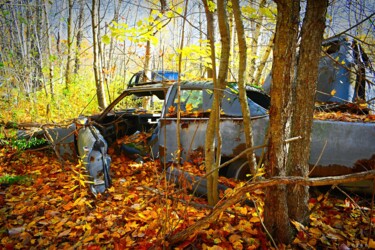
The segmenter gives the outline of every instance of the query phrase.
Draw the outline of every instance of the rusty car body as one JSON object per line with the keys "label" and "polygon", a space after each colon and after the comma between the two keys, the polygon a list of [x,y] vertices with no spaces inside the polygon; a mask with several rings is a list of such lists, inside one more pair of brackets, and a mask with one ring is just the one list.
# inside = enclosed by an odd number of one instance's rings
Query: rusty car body
{"label": "rusty car body", "polygon": [[[102,173],[100,164],[109,169],[109,161],[106,153],[107,145],[124,135],[130,135],[138,131],[152,131],[148,146],[153,157],[159,157],[162,162],[166,163],[178,160],[186,161],[198,154],[203,154],[205,135],[209,113],[211,108],[213,87],[211,81],[184,81],[177,83],[178,72],[167,71],[164,78],[163,70],[153,74],[150,82],[141,82],[144,72],[138,72],[131,80],[127,89],[99,115],[90,117],[91,123],[86,123],[77,138],[79,155],[83,156],[88,154],[96,157],[84,158],[88,168],[96,169],[93,174],[94,179]],[[374,112],[375,100],[375,89],[373,85],[374,73],[370,60],[356,41],[349,41],[347,37],[340,36],[324,41],[322,48],[325,53],[322,57],[319,64],[318,89],[316,97],[319,109],[325,109],[339,106],[349,102],[367,102],[368,107],[367,112]],[[352,122],[333,120],[314,120],[312,131],[310,158],[309,163],[313,166],[311,176],[328,176],[345,174],[363,171],[375,168],[375,123],[359,121]],[[232,158],[246,149],[243,128],[241,108],[238,97],[238,90],[235,83],[230,83],[224,91],[224,96],[221,102],[220,128],[222,139],[222,147],[221,154],[224,161]],[[267,110],[271,101],[266,91],[270,88],[271,81],[269,77],[264,86],[265,92],[260,89],[248,86],[246,91],[251,115],[254,145],[264,145],[269,120]],[[156,96],[163,101],[161,110],[127,109],[115,109],[124,97],[131,95],[140,98],[148,96]],[[247,173],[247,168],[243,163],[245,159],[241,159],[220,170],[225,177],[244,178]],[[181,144],[181,159],[176,159],[177,151],[177,126],[180,126],[179,133]],[[263,149],[256,149],[255,153],[259,157]],[[96,129],[87,129],[95,123]],[[177,98],[181,97],[179,106]],[[178,109],[181,115],[177,118]],[[102,185],[109,182],[101,181]]]}

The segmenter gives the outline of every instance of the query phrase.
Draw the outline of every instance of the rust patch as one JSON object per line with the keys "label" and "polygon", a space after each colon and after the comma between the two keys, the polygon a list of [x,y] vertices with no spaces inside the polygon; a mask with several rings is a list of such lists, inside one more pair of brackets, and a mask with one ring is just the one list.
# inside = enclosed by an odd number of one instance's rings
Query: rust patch
{"label": "rust patch", "polygon": [[159,146],[159,156],[161,157],[165,157],[165,152],[168,150],[166,148],[160,145]]}
{"label": "rust patch", "polygon": [[56,145],[61,157],[65,160],[71,161],[75,161],[78,159],[76,150],[74,142],[69,142],[71,143],[60,143],[56,144]]}
{"label": "rust patch", "polygon": [[[374,155],[369,159],[363,159],[359,160],[355,163],[353,167],[347,167],[339,165],[333,165],[323,166],[319,165],[314,168],[312,174],[311,172],[310,177],[315,177],[334,176],[343,175],[361,172],[375,169],[375,155]],[[313,166],[310,166],[310,172],[311,170]]]}
{"label": "rust patch", "polygon": [[[242,143],[240,144],[233,149],[233,156],[239,155],[241,153],[246,149],[246,144],[244,143]],[[244,157],[246,157],[245,155]]]}
{"label": "rust patch", "polygon": [[232,121],[233,123],[237,123],[242,125],[243,123],[243,119],[233,119]]}
{"label": "rust patch", "polygon": [[189,122],[181,122],[181,128],[183,129],[187,129],[189,126]]}

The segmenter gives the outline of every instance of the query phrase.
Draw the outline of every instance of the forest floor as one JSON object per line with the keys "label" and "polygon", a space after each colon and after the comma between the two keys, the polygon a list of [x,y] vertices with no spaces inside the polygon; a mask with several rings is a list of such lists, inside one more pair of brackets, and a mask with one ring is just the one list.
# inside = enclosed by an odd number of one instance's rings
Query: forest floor
{"label": "forest floor", "polygon": [[[3,183],[0,188],[0,249],[174,249],[276,249],[263,226],[263,191],[259,190],[251,194],[246,194],[249,199],[254,201],[257,206],[251,207],[244,203],[232,206],[213,223],[207,225],[184,241],[172,246],[168,244],[168,237],[186,228],[212,212],[205,199],[193,196],[188,191],[189,185],[179,188],[166,181],[163,169],[158,161],[146,160],[142,163],[138,163],[111,149],[111,172],[113,184],[106,192],[95,197],[91,194],[87,186],[84,168],[80,163],[66,161],[62,164],[51,150],[28,150],[20,152],[4,145],[0,150],[0,176],[23,176],[22,180],[13,184]],[[375,248],[374,233],[375,213],[371,208],[371,199],[358,196],[333,195],[332,192],[323,192],[310,197],[310,224],[306,227],[294,221],[297,233],[293,243],[288,246],[279,245],[277,249],[362,249]],[[231,188],[220,194],[223,203],[235,188],[246,184],[224,178],[220,180]],[[203,170],[193,164],[185,164],[183,168],[196,174]]]}

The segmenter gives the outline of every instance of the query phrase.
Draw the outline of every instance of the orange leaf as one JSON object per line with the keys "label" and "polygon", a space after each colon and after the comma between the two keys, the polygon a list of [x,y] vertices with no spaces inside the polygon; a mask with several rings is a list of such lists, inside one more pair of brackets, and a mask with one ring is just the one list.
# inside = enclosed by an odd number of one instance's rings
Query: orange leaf
{"label": "orange leaf", "polygon": [[193,109],[193,105],[190,103],[189,102],[186,106],[186,112],[190,113]]}
{"label": "orange leaf", "polygon": [[174,114],[175,112],[175,107],[174,106],[170,106],[168,109],[168,113],[170,114]]}
{"label": "orange leaf", "polygon": [[70,201],[70,202],[63,206],[63,208],[67,211],[71,210],[74,205],[74,203]]}
{"label": "orange leaf", "polygon": [[255,216],[253,216],[250,220],[250,222],[255,223],[261,222],[260,221],[259,217]]}
{"label": "orange leaf", "polygon": [[88,241],[93,241],[94,240],[94,236],[92,235],[91,235],[87,237],[82,241],[85,243],[90,242]]}

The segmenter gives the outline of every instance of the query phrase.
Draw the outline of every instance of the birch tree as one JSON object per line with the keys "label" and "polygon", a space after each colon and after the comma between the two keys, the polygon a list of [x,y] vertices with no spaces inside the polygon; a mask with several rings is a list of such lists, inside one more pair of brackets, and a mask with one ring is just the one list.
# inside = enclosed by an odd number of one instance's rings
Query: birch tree
{"label": "birch tree", "polygon": [[83,36],[83,28],[84,20],[85,0],[80,0],[79,3],[79,10],[77,24],[76,40],[75,57],[74,62],[75,60],[74,67],[74,74],[78,74],[78,72],[80,68],[80,53]]}
{"label": "birch tree", "polygon": [[101,68],[100,51],[100,39],[98,35],[98,31],[100,28],[99,19],[100,17],[98,16],[99,10],[99,5],[97,1],[98,0],[92,0],[91,5],[91,23],[92,27],[93,45],[93,66],[95,81],[96,89],[96,93],[99,107],[103,110],[106,106],[106,100],[104,86],[101,72],[102,66]]}
{"label": "birch tree", "polygon": [[68,10],[67,29],[67,57],[65,73],[65,79],[66,89],[69,89],[69,87],[71,80],[71,59],[72,57],[71,52],[73,37],[73,0],[68,0]]}

